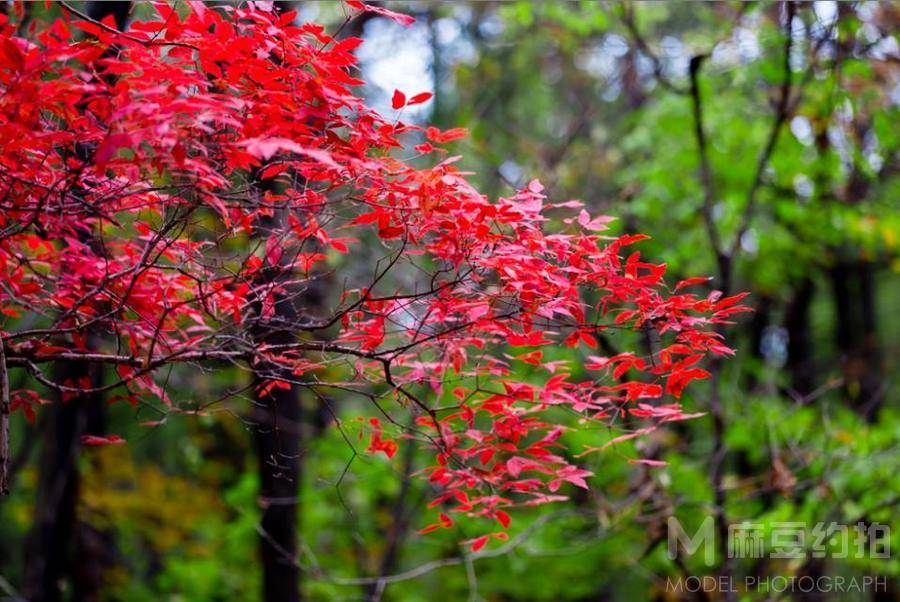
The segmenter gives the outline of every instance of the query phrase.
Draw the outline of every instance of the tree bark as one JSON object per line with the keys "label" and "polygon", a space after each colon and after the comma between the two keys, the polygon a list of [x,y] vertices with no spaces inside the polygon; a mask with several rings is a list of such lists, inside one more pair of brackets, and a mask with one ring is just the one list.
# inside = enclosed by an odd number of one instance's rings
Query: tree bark
{"label": "tree bark", "polygon": [[[26,548],[26,570],[24,591],[27,599],[33,602],[48,602],[62,599],[61,585],[67,577],[74,577],[72,554],[77,526],[76,513],[80,480],[76,465],[81,435],[86,432],[101,433],[105,430],[105,412],[102,396],[93,395],[65,400],[59,399],[47,409],[48,414],[40,463],[33,525]],[[95,388],[101,381],[100,367],[83,364],[70,363],[59,366],[56,378],[61,382],[88,377]],[[85,600],[92,599],[91,593],[84,588],[78,588],[81,595],[75,599]],[[81,563],[89,563],[90,558],[78,558]]]}
{"label": "tree bark", "polygon": [[[286,389],[274,388],[268,395],[262,396],[257,386],[254,401],[255,407],[253,415],[257,417],[254,437],[257,451],[260,483],[259,502],[262,509],[260,549],[263,573],[263,597],[268,602],[300,602],[300,573],[296,562],[297,552],[297,520],[300,473],[301,425],[302,418],[298,387],[291,386]],[[257,339],[258,343],[278,344],[292,339],[283,332],[274,329]],[[258,366],[256,370],[257,385],[266,377],[292,378],[290,374],[282,374],[271,366]],[[288,302],[276,303],[276,316],[287,319],[294,311]]]}
{"label": "tree bark", "polygon": [[882,355],[878,339],[878,324],[876,302],[876,284],[874,265],[864,260],[839,260],[830,270],[835,307],[835,338],[840,358],[841,369],[844,381],[843,389],[845,397],[850,405],[868,420],[873,420],[883,401],[883,378]]}
{"label": "tree bark", "polygon": [[109,16],[114,18],[117,29],[123,32],[126,27],[132,3],[130,0],[106,0],[90,2],[86,13],[93,19],[100,21]]}
{"label": "tree bark", "polygon": [[800,396],[807,396],[816,388],[816,376],[814,362],[811,323],[811,307],[815,289],[813,280],[807,277],[798,283],[786,308],[785,317],[785,327],[788,333],[788,348],[787,367],[790,373],[791,381],[791,387],[794,393]]}
{"label": "tree bark", "polygon": [[[262,512],[260,524],[260,549],[263,577],[263,599],[267,602],[297,602],[301,601],[300,576],[297,554],[299,495],[301,475],[302,412],[299,387],[288,382],[294,378],[290,370],[273,363],[261,362],[253,366],[255,382],[251,418],[255,423],[254,440],[257,452],[259,482],[259,502]],[[282,284],[291,277],[290,270],[279,261],[262,269],[254,284],[259,296],[254,304],[256,315],[251,334],[255,345],[277,345],[295,342],[292,326],[298,320],[298,312],[294,305],[296,291],[285,291]],[[283,213],[278,212],[273,216],[259,221],[255,230],[264,237],[274,224],[287,219]],[[274,306],[271,316],[263,317],[264,300],[268,290],[273,290]],[[261,199],[266,190],[274,188],[269,181],[257,182]],[[264,387],[275,380],[279,386]]]}

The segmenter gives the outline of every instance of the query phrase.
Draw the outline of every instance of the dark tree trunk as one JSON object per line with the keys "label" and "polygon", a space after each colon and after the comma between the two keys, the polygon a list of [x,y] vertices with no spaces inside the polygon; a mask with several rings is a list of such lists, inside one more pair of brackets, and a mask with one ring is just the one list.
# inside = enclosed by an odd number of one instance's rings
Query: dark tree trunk
{"label": "dark tree trunk", "polygon": [[124,30],[127,24],[132,2],[129,0],[106,0],[90,2],[86,13],[93,19],[100,21],[109,16],[114,18],[116,26],[119,30]]}
{"label": "dark tree trunk", "polygon": [[882,356],[878,339],[878,326],[876,302],[876,285],[874,267],[871,263],[863,260],[850,261],[839,261],[830,271],[835,304],[836,339],[844,382],[843,388],[845,397],[851,405],[867,419],[873,420],[883,400],[883,379]]}
{"label": "dark tree trunk", "polygon": [[[302,413],[299,387],[288,383],[295,378],[290,370],[273,363],[261,362],[253,367],[255,384],[251,417],[254,423],[254,440],[257,452],[260,485],[259,501],[262,512],[260,527],[260,549],[263,577],[263,599],[267,602],[298,602],[301,598],[299,565],[297,560],[298,518],[298,501],[301,475]],[[284,289],[284,284],[291,276],[290,270],[279,262],[264,268],[259,274],[254,285],[259,295],[254,305],[256,316],[251,332],[255,346],[287,344],[296,340],[293,328],[299,317],[294,304],[298,291]],[[274,216],[260,220],[257,229],[261,237],[266,237],[274,225],[287,218],[279,211]],[[264,300],[271,289],[274,300],[271,316],[262,316]],[[267,181],[258,184],[260,199],[265,192],[274,186]],[[273,381],[279,384],[273,387],[266,387]]]}
{"label": "dark tree trunk", "polygon": [[861,352],[862,362],[865,367],[860,378],[861,390],[860,399],[861,403],[860,410],[869,420],[874,418],[882,404],[885,393],[884,389],[883,358],[878,336],[877,293],[877,283],[875,266],[870,262],[861,262],[859,266],[860,292],[860,304],[862,328],[861,337]]}
{"label": "dark tree trunk", "polygon": [[[300,576],[297,564],[297,523],[300,470],[301,428],[301,408],[298,389],[292,386],[286,389],[273,388],[267,396],[256,394],[254,398],[256,423],[254,435],[258,456],[260,485],[259,502],[262,509],[260,546],[263,572],[263,595],[267,602],[297,602],[301,599],[299,586]],[[270,366],[259,366],[255,377],[260,381],[265,377],[278,377],[293,378],[290,374],[281,374]],[[276,331],[258,341],[273,344],[288,342],[291,338]],[[283,308],[275,312],[280,317],[286,317],[288,303],[278,303]]]}
{"label": "dark tree trunk", "polygon": [[[748,326],[750,332],[751,348],[750,354],[761,364],[765,361],[763,353],[763,338],[767,328],[771,323],[771,318],[773,303],[772,297],[768,296],[762,296],[755,308]],[[745,386],[750,390],[754,389],[759,381],[757,371],[748,371],[747,373]]]}
{"label": "dark tree trunk", "polygon": [[[254,433],[260,483],[259,502],[262,512],[260,524],[260,549],[263,577],[263,599],[267,602],[297,602],[301,600],[300,575],[297,559],[298,519],[298,501],[301,475],[302,411],[299,387],[286,383],[294,378],[290,371],[276,364],[262,362],[253,367],[255,383],[251,419],[255,422]],[[252,332],[255,345],[274,345],[292,343],[295,338],[291,328],[298,318],[291,294],[277,293],[272,316],[261,317],[263,293],[255,306],[258,316]],[[291,274],[280,265],[273,265],[262,271],[256,283],[258,290],[276,287]],[[273,380],[283,382],[283,386],[263,388]],[[267,225],[260,224],[260,232],[267,232]],[[281,220],[284,216],[277,215],[270,220]]]}
{"label": "dark tree trunk", "polygon": [[[255,444],[257,449],[260,484],[260,502],[262,509],[260,541],[263,575],[263,594],[265,602],[295,602],[303,599],[297,553],[299,504],[305,420],[299,386],[273,388],[267,396],[261,396],[258,388],[254,396]],[[325,302],[326,280],[319,279],[308,283],[303,291],[291,290],[282,292],[276,302],[272,318],[260,320],[253,333],[256,343],[276,344],[293,342],[292,325],[303,316],[316,314]],[[290,371],[281,371],[273,366],[261,365],[254,368],[257,385],[268,378],[294,378]],[[323,428],[330,420],[330,411],[320,403],[309,420],[318,428]],[[344,35],[359,35],[366,20],[371,17],[371,13],[364,13],[345,27]],[[262,286],[289,277],[283,270],[273,267],[272,271],[263,275],[257,285]],[[273,6],[279,13],[294,8],[296,2],[280,1]],[[266,233],[266,225],[261,223],[261,232]],[[262,189],[272,181],[259,184]],[[298,311],[295,303],[302,305],[302,310]],[[277,215],[272,220],[285,218]]]}
{"label": "dark tree trunk", "polygon": [[804,278],[795,288],[786,309],[785,316],[785,327],[788,333],[788,346],[787,367],[790,373],[792,390],[796,395],[804,397],[810,394],[816,387],[816,378],[813,354],[813,349],[811,325],[811,307],[816,286],[811,278]]}
{"label": "dark tree trunk", "polygon": [[[28,600],[37,602],[61,600],[61,585],[67,577],[74,577],[76,566],[72,561],[77,522],[76,513],[79,489],[79,476],[76,465],[81,435],[87,432],[100,433],[105,432],[105,412],[102,396],[96,395],[63,400],[59,399],[48,409],[42,454],[40,460],[34,519],[26,550],[26,570],[24,591]],[[100,369],[96,367],[85,369],[85,364],[63,364],[55,375],[59,382],[76,381],[87,375],[94,386],[100,383]],[[83,585],[74,589],[81,594],[74,599],[89,600],[94,596]],[[90,558],[79,557],[79,565],[90,564]]]}

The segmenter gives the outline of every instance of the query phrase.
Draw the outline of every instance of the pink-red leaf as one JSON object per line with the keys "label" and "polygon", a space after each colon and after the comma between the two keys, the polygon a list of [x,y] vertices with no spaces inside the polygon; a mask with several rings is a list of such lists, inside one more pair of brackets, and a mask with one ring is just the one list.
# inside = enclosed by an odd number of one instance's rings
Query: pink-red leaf
{"label": "pink-red leaf", "polygon": [[392,109],[398,110],[404,107],[407,103],[405,94],[399,90],[395,89],[392,96]]}

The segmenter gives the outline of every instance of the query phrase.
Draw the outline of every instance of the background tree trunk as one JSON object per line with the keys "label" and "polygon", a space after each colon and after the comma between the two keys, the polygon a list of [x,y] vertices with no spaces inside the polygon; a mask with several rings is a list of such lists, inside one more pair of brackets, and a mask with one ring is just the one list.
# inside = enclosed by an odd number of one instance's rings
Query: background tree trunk
{"label": "background tree trunk", "polygon": [[883,381],[882,356],[878,338],[878,322],[876,310],[876,287],[873,264],[864,260],[839,260],[830,272],[835,306],[835,337],[844,383],[844,394],[849,403],[867,419],[872,420],[880,407],[883,396]]}
{"label": "background tree trunk", "polygon": [[787,367],[790,373],[791,387],[794,393],[801,396],[807,396],[815,389],[818,381],[816,374],[814,363],[810,312],[816,286],[811,278],[804,278],[795,288],[786,308],[784,321],[788,336],[788,344]]}
{"label": "background tree trunk", "polygon": [[[47,419],[40,462],[33,527],[26,550],[25,594],[27,599],[36,602],[62,600],[61,586],[67,577],[79,583],[77,600],[93,600],[92,590],[84,579],[75,579],[76,572],[90,571],[91,557],[79,555],[77,565],[71,561],[76,545],[74,541],[77,530],[77,511],[80,479],[76,464],[81,435],[87,432],[100,433],[105,431],[105,410],[102,395],[65,399],[59,398],[47,410]],[[94,387],[101,383],[100,367],[89,367],[85,364],[63,364],[57,371],[56,379],[62,382],[88,377]]]}
{"label": "background tree trunk", "polygon": [[[274,388],[268,395],[260,396],[258,385],[254,397],[256,424],[254,438],[257,450],[260,485],[259,500],[262,510],[260,548],[263,566],[263,595],[267,602],[296,602],[301,599],[299,587],[300,575],[296,564],[298,531],[297,520],[300,479],[301,422],[302,418],[298,387],[292,386],[286,389]],[[257,339],[257,343],[279,344],[291,341],[292,337],[284,331],[273,328]],[[256,372],[257,385],[265,378],[279,377],[292,378],[292,374],[281,374],[271,366],[258,366]],[[276,317],[287,320],[296,317],[290,303],[282,300],[276,304]]]}

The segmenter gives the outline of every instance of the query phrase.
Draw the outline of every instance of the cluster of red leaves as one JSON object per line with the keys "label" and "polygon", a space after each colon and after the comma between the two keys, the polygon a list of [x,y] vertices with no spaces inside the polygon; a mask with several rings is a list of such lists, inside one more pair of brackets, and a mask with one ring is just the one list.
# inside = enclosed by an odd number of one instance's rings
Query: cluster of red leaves
{"label": "cluster of red leaves", "polygon": [[[39,371],[39,362],[81,354],[117,364],[124,397],[169,400],[154,378],[161,368],[180,361],[242,360],[281,366],[298,378],[327,364],[344,365],[352,383],[375,401],[390,396],[417,416],[405,435],[435,450],[427,477],[440,491],[433,505],[455,503],[449,511],[493,518],[504,528],[511,522],[504,507],[553,501],[565,483],[585,488],[589,472],[576,466],[561,441],[560,407],[584,420],[613,422],[629,415],[650,427],[687,417],[666,395],[678,397],[689,382],[709,375],[697,365],[705,356],[731,353],[713,326],[743,308],[736,297],[678,292],[705,279],[684,281],[671,290],[663,280],[664,266],[643,260],[628,248],[646,237],[602,235],[611,218],[590,216],[577,202],[549,203],[537,180],[510,198],[490,200],[473,188],[449,157],[422,168],[398,157],[410,139],[418,156],[443,152],[437,145],[462,137],[465,131],[422,128],[377,115],[353,92],[356,38],[336,40],[315,23],[295,24],[295,13],[279,15],[255,7],[214,9],[193,2],[185,17],[166,4],[157,4],[158,19],[134,23],[124,35],[106,24],[64,18],[41,26],[29,40],[18,36],[0,15],[0,191],[0,306],[9,365],[26,367],[45,385],[73,395],[91,384],[53,383]],[[272,268],[300,283],[328,270],[329,258],[352,250],[369,265],[368,279],[343,293],[328,318],[281,326],[295,333],[297,344],[274,346],[255,343],[250,329],[272,316],[287,283],[259,276]],[[588,376],[575,377],[565,362],[543,361],[544,347],[566,346],[592,352],[605,332],[655,330],[662,346],[649,357],[628,353],[587,359]],[[370,450],[392,456],[398,447],[374,420]],[[331,343],[310,343],[308,335],[338,325],[341,331]],[[396,93],[395,109],[429,99]],[[516,365],[531,364],[536,372],[524,380]],[[282,377],[272,378],[263,387],[287,387]],[[452,525],[448,514],[425,531]],[[93,438],[87,444],[121,443],[121,439]],[[26,412],[38,401],[19,395]]]}

